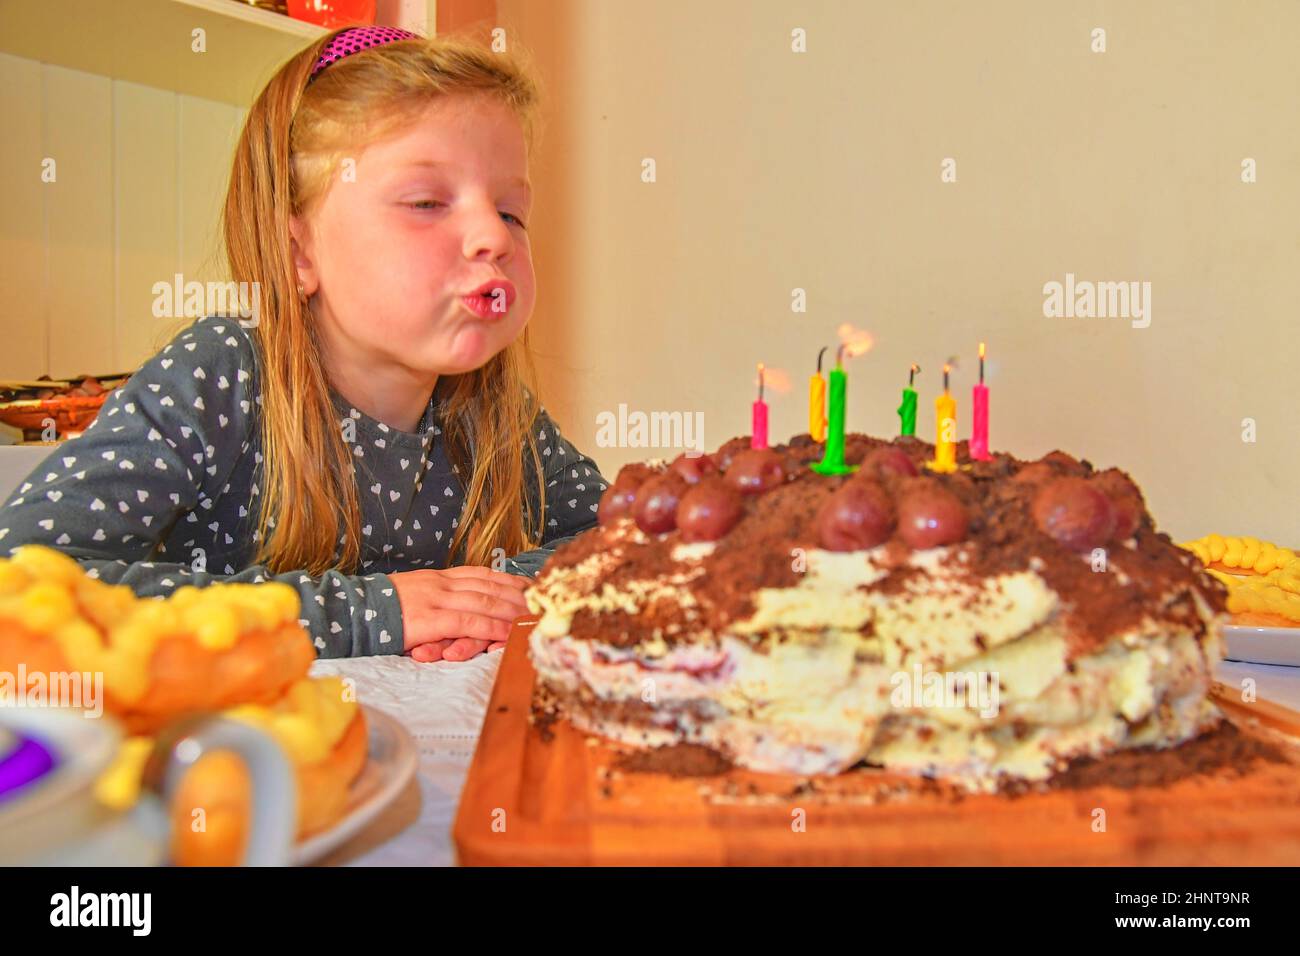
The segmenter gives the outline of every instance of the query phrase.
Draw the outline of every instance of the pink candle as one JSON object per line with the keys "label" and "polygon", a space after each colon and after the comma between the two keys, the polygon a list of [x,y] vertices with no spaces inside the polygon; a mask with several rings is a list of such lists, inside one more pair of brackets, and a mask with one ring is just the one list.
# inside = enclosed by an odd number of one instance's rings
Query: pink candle
{"label": "pink candle", "polygon": [[972,398],[973,418],[972,436],[969,445],[970,459],[975,460],[991,460],[988,448],[988,413],[989,391],[984,382],[985,343],[981,342],[979,351],[980,363],[979,383],[974,386]]}
{"label": "pink candle", "polygon": [[755,449],[766,449],[768,445],[768,405],[763,399],[764,380],[763,375],[764,368],[763,363],[758,363],[758,385],[759,389],[758,398],[752,405],[752,426],[751,447]]}

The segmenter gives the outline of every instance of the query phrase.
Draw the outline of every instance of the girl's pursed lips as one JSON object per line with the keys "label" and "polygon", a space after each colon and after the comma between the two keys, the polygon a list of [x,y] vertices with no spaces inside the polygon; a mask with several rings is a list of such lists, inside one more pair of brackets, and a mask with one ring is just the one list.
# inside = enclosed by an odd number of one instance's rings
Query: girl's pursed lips
{"label": "girl's pursed lips", "polygon": [[467,295],[461,297],[461,302],[464,307],[477,318],[481,319],[498,320],[506,317],[509,311],[509,306],[502,308],[499,298],[486,295]]}
{"label": "girl's pursed lips", "polygon": [[462,298],[471,299],[477,297],[487,298],[495,301],[503,294],[505,298],[505,309],[499,312],[507,312],[517,298],[517,292],[515,286],[510,280],[503,277],[494,277],[482,283],[472,290],[462,294]]}

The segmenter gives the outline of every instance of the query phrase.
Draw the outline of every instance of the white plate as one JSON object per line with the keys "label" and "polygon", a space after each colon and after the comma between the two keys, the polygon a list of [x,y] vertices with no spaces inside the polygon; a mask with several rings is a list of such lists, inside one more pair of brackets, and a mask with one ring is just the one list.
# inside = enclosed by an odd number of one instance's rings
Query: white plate
{"label": "white plate", "polygon": [[291,858],[294,865],[305,865],[323,857],[359,832],[399,796],[415,773],[417,758],[415,743],[403,725],[385,713],[363,705],[368,739],[367,762],[352,784],[344,816],[331,827],[297,843],[293,849]]}
{"label": "white plate", "polygon": [[1296,628],[1225,625],[1222,630],[1226,644],[1225,657],[1230,660],[1252,663],[1282,665],[1300,667],[1300,627]]}

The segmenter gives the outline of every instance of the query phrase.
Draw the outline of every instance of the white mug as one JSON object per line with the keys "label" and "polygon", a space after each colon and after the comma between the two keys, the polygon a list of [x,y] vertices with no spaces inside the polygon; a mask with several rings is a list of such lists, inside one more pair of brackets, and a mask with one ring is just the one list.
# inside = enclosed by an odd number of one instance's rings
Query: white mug
{"label": "white mug", "polygon": [[[253,794],[250,830],[244,861],[245,865],[287,865],[296,832],[296,779],[291,763],[275,740],[252,726],[213,715],[197,715],[164,728],[146,769],[140,798],[129,811],[116,811],[102,805],[94,795],[94,783],[111,762],[123,738],[119,726],[108,717],[87,717],[81,710],[0,706],[0,741],[8,740],[9,746],[0,748],[0,865],[131,866],[166,864],[170,839],[169,805],[184,771],[208,751],[234,751],[249,768]],[[14,752],[18,744],[25,745],[21,754]]]}

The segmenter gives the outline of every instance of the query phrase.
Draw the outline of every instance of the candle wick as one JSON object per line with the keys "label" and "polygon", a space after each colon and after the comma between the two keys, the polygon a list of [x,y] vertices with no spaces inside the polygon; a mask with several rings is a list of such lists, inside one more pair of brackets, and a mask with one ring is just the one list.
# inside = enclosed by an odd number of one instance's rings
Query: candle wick
{"label": "candle wick", "polygon": [[823,357],[827,347],[822,347],[819,351],[817,361],[817,373],[820,375],[822,371]]}

